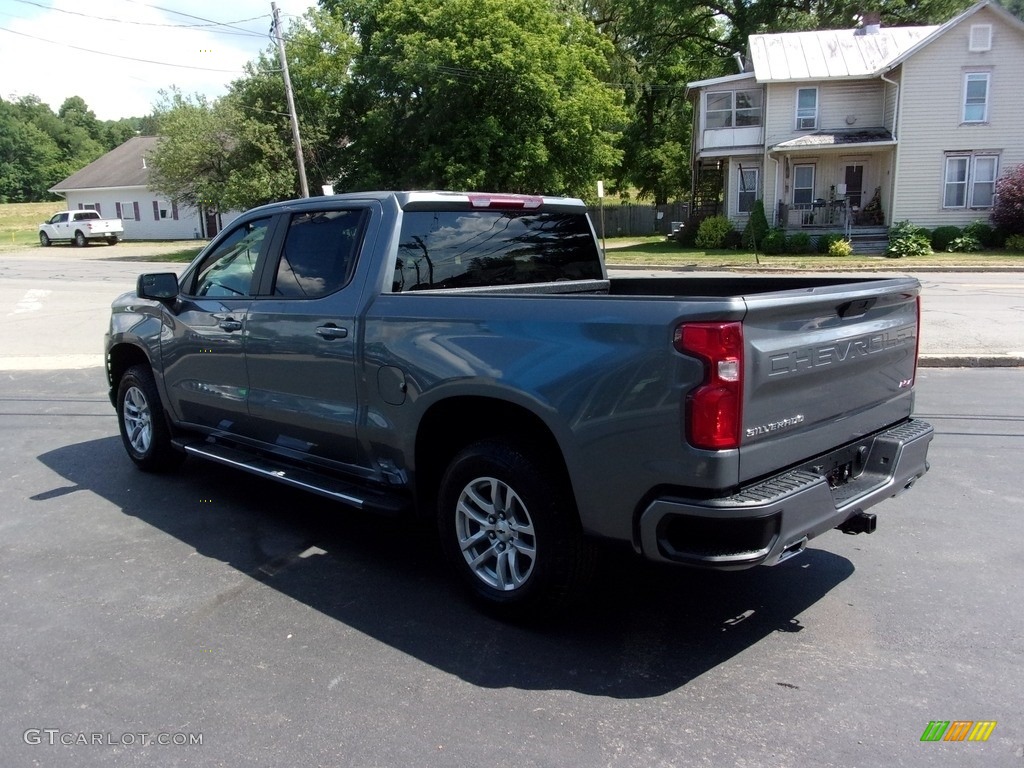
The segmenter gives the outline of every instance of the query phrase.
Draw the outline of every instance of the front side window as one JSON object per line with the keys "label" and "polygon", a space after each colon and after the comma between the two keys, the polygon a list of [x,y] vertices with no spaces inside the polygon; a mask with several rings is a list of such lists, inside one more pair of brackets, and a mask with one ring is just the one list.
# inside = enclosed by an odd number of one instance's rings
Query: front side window
{"label": "front side window", "polygon": [[758,169],[741,168],[738,174],[738,200],[737,211],[740,213],[749,213],[752,209],[754,201],[757,199],[758,179],[759,174]]}
{"label": "front side window", "polygon": [[203,259],[196,270],[191,293],[197,296],[224,297],[252,296],[252,278],[261,252],[265,246],[270,218],[252,221],[237,227],[225,238],[221,240],[215,249]]}
{"label": "front side window", "polygon": [[515,210],[461,211],[405,211],[403,217],[392,290],[398,292],[442,288],[481,287],[603,278],[600,257],[586,216],[580,213],[526,212]]}
{"label": "front side window", "polygon": [[349,281],[355,265],[365,214],[363,210],[321,211],[292,215],[278,265],[273,291],[274,295],[295,298],[318,298],[337,291]]}
{"label": "front side window", "polygon": [[965,76],[963,115],[963,122],[986,122],[988,118],[989,73],[970,73]]}
{"label": "front side window", "polygon": [[814,196],[814,183],[815,165],[796,165],[794,168],[794,180],[793,201],[794,205],[809,205],[813,202]]}
{"label": "front side window", "polygon": [[799,88],[797,92],[796,121],[796,126],[798,130],[806,130],[817,128],[818,96],[817,88]]}
{"label": "front side window", "polygon": [[66,213],[58,213],[52,217],[49,223],[52,224],[63,223],[67,222],[68,218],[68,214]]}

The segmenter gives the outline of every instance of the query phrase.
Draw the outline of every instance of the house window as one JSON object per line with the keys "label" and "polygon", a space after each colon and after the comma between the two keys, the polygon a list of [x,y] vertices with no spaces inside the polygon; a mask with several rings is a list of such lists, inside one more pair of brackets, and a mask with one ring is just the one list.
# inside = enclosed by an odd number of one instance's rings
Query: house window
{"label": "house window", "polygon": [[119,212],[118,217],[124,220],[135,220],[134,209],[134,204],[131,202],[118,202]]}
{"label": "house window", "polygon": [[986,122],[988,118],[987,112],[990,74],[986,73],[969,73],[965,75],[963,122]]}
{"label": "house window", "polygon": [[705,109],[705,127],[709,129],[760,126],[762,122],[763,89],[710,92],[706,95]]}
{"label": "house window", "polygon": [[991,50],[992,34],[992,24],[975,24],[970,27],[969,51],[974,52],[982,52]]}
{"label": "house window", "polygon": [[810,206],[814,199],[814,185],[815,165],[795,165],[794,170],[793,204]]}
{"label": "house window", "polygon": [[995,186],[998,170],[998,157],[994,155],[958,155],[946,157],[943,208],[990,208],[993,203]]}
{"label": "house window", "polygon": [[817,128],[817,113],[818,107],[817,92],[817,88],[799,88],[797,92],[796,121],[796,126],[798,130],[810,130]]}
{"label": "house window", "polygon": [[733,126],[732,114],[733,110],[732,91],[725,92],[711,92],[707,93],[705,124],[707,129],[728,128]]}
{"label": "house window", "polygon": [[738,195],[737,212],[742,213],[750,213],[757,196],[759,169],[755,168],[740,168],[738,174]]}

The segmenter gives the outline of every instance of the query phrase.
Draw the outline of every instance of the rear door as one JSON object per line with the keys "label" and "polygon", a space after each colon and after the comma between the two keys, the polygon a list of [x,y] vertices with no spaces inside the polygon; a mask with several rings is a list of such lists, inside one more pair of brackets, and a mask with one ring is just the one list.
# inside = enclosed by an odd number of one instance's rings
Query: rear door
{"label": "rear door", "polygon": [[909,417],[912,410],[918,336],[918,283],[911,279],[901,278],[791,291],[744,297],[749,310],[743,324],[746,358],[740,458],[740,481],[750,480],[800,462]]}
{"label": "rear door", "polygon": [[371,218],[373,204],[333,202],[313,210],[296,211],[282,217],[283,241],[279,254],[270,261],[258,297],[248,309],[246,355],[250,386],[248,402],[256,438],[278,449],[298,453],[353,472],[362,473],[356,431],[358,412],[356,361],[360,331],[357,316],[360,304],[360,290],[354,279],[360,247]]}

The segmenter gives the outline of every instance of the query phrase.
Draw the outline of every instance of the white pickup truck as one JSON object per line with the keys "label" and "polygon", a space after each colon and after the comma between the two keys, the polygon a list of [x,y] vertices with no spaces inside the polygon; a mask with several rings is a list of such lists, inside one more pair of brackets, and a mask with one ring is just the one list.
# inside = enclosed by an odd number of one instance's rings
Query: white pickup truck
{"label": "white pickup truck", "polygon": [[123,232],[123,226],[120,219],[103,219],[98,211],[92,210],[59,211],[47,221],[39,225],[39,238],[41,246],[46,247],[57,241],[66,240],[79,247],[83,247],[91,240],[103,240],[112,245],[118,244]]}

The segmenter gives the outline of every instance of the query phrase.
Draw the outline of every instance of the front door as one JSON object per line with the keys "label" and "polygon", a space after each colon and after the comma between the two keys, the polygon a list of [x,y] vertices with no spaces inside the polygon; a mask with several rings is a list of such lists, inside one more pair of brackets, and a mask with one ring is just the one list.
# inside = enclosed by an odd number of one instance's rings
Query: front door
{"label": "front door", "polygon": [[215,432],[242,435],[247,432],[248,411],[247,406],[248,381],[244,353],[244,343],[249,310],[256,286],[256,267],[269,239],[271,217],[239,225],[183,277],[179,298],[161,343],[161,352],[170,407],[177,418],[184,422]]}
{"label": "front door", "polygon": [[850,206],[860,208],[862,204],[864,169],[863,164],[847,164],[845,168],[844,180],[847,189],[846,194]]}

